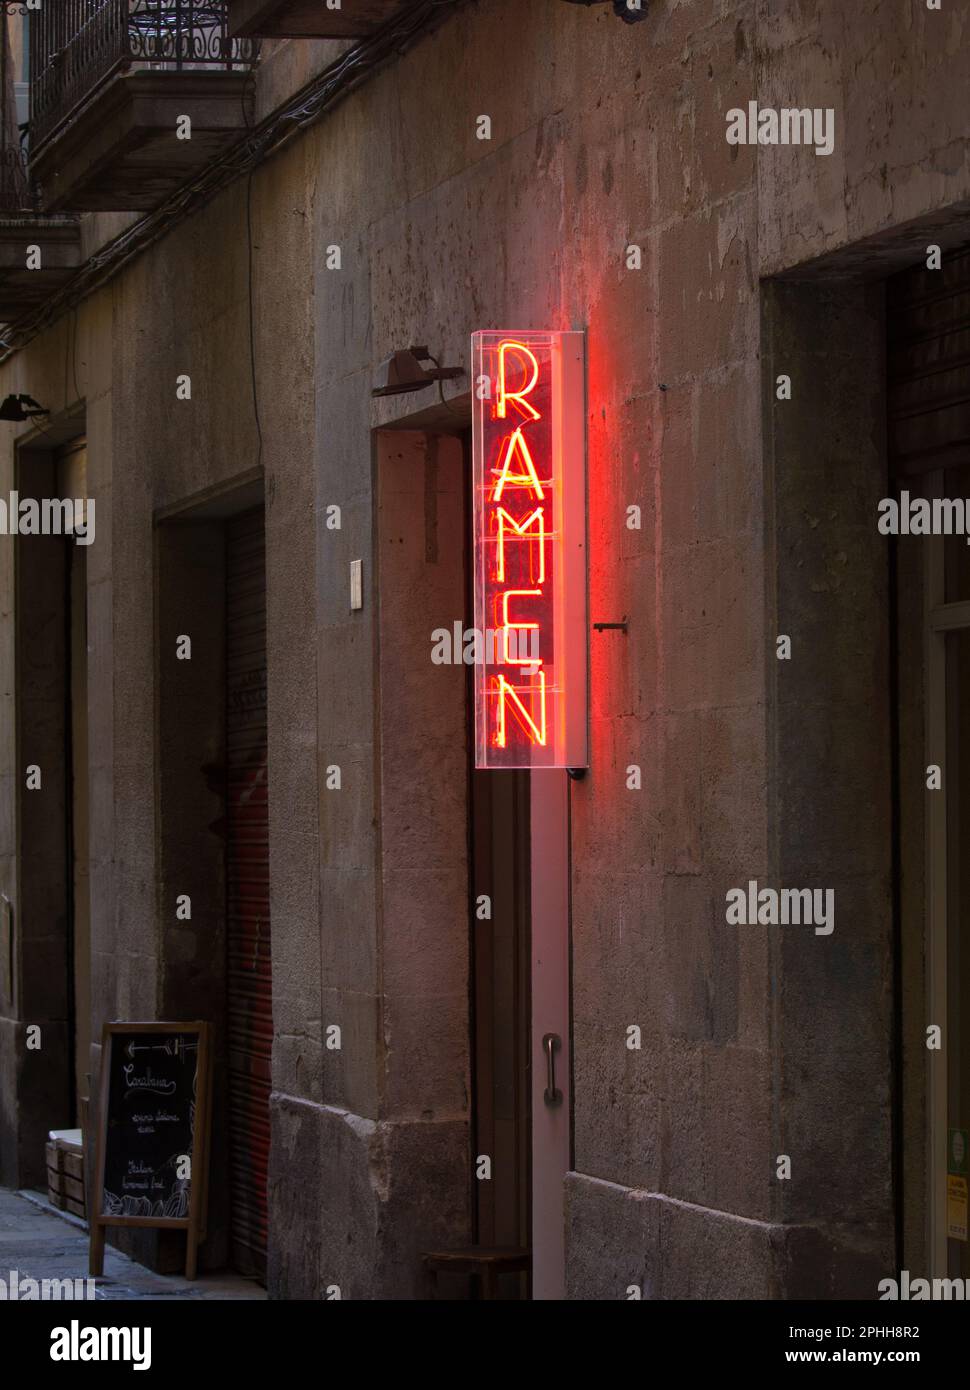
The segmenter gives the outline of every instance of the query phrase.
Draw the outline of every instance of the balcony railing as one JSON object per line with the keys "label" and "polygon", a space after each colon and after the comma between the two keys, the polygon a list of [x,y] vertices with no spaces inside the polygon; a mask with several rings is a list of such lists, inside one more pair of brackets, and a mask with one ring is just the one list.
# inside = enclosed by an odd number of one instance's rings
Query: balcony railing
{"label": "balcony railing", "polygon": [[14,61],[11,49],[8,15],[23,10],[22,6],[13,5],[7,0],[0,4],[0,214],[22,213],[30,207],[26,158],[18,130],[14,94]]}
{"label": "balcony railing", "polygon": [[26,157],[21,147],[0,142],[0,216],[26,212],[31,206],[28,183]]}
{"label": "balcony railing", "polygon": [[256,41],[230,37],[225,3],[196,0],[58,0],[29,15],[30,74],[30,140],[33,153],[105,80],[134,64],[157,66],[175,70],[212,69],[235,70],[253,65],[259,51]]}

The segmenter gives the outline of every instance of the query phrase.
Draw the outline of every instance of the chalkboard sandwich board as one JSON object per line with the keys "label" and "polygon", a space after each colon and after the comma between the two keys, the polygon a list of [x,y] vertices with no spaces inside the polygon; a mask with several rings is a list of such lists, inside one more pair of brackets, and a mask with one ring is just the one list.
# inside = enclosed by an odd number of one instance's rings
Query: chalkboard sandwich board
{"label": "chalkboard sandwich board", "polygon": [[186,1277],[195,1278],[198,1245],[205,1236],[210,1088],[209,1032],[207,1023],[147,1023],[115,1022],[104,1026],[96,1162],[90,1202],[90,1273],[96,1276],[103,1272],[105,1231],[108,1226],[149,1227],[185,1229],[187,1233]]}

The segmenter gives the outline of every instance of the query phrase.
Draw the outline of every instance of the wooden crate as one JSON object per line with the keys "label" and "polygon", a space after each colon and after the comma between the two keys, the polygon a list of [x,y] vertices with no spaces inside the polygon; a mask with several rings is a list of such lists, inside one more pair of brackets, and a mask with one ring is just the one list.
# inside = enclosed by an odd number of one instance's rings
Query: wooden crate
{"label": "wooden crate", "polygon": [[59,1208],[64,1208],[63,1181],[63,1175],[60,1169],[61,1154],[56,1143],[48,1141],[46,1149],[48,1191],[48,1197],[51,1204]]}
{"label": "wooden crate", "polygon": [[45,1148],[47,1162],[48,1196],[51,1204],[61,1209],[65,1209],[82,1218],[86,1217],[85,1204],[83,1149],[79,1146],[61,1139],[48,1141]]}
{"label": "wooden crate", "polygon": [[83,1181],[65,1174],[63,1178],[64,1188],[64,1205],[66,1209],[81,1218],[85,1218],[85,1195]]}
{"label": "wooden crate", "polygon": [[83,1153],[79,1153],[66,1149],[62,1149],[62,1169],[69,1179],[74,1179],[83,1185],[84,1169]]}

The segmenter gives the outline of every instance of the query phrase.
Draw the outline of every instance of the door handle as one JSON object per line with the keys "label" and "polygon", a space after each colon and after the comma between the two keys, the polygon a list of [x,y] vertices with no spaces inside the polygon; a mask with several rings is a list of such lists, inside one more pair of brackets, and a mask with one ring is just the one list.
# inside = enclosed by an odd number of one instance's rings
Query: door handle
{"label": "door handle", "polygon": [[560,1104],[563,1098],[562,1093],[556,1086],[555,1071],[555,1050],[561,1046],[561,1038],[556,1033],[548,1033],[543,1036],[542,1045],[546,1053],[547,1065],[547,1083],[544,1093],[544,1101],[549,1106]]}

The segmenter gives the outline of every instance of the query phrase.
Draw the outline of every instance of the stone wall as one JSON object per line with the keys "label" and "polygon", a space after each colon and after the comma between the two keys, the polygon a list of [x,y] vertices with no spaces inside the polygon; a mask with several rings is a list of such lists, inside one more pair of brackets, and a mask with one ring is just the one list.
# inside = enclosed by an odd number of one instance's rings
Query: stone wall
{"label": "stone wall", "polygon": [[[868,509],[880,481],[879,398],[866,396],[878,348],[878,310],[856,285],[767,294],[762,280],[836,254],[841,277],[869,276],[913,249],[933,218],[956,238],[970,182],[959,90],[968,40],[958,13],[926,14],[916,0],[658,0],[647,23],[627,28],[602,8],[489,0],[468,6],[244,181],[233,185],[0,371],[0,395],[24,389],[59,411],[83,395],[99,536],[89,555],[91,827],[95,1037],[104,1019],[149,1014],[163,1001],[168,827],[157,807],[156,697],[161,689],[153,567],[155,514],[264,468],[266,500],[274,1019],[271,1292],[287,1296],[410,1297],[422,1290],[416,1258],[423,1241],[468,1239],[467,1057],[454,1055],[463,978],[459,942],[429,929],[466,868],[461,844],[425,846],[412,808],[431,815],[441,760],[413,747],[413,787],[399,783],[388,741],[409,693],[380,628],[408,586],[433,595],[446,558],[382,559],[388,480],[372,430],[415,423],[369,395],[374,365],[394,349],[425,342],[441,361],[466,363],[473,328],[539,325],[588,331],[590,618],[629,626],[591,636],[591,773],[572,793],[574,1171],[568,1179],[568,1284],[570,1297],[743,1297],[859,1291],[891,1257],[888,1055],[889,1001],[886,575]],[[725,889],[771,878],[837,887],[840,906],[834,938],[781,939],[780,928],[728,928]],[[728,146],[724,115],[750,101],[835,108],[836,152]],[[0,1017],[0,1153],[8,1176],[18,1022]],[[0,887],[16,889],[9,801],[15,768],[7,719],[1,732]],[[1,699],[12,703],[9,547],[2,547]],[[266,69],[275,91],[326,57],[288,47]],[[407,852],[441,893],[410,914]],[[773,377],[794,362],[792,405],[764,404]],[[349,565],[363,561],[364,609],[349,610]],[[861,91],[886,93],[882,127],[863,110]],[[790,630],[797,659],[781,672],[774,637]],[[424,686],[420,709],[453,708],[446,690]],[[255,384],[249,358],[249,295],[255,304]],[[781,1153],[794,1159],[790,1187],[774,1177]],[[175,401],[178,374],[192,374],[192,401]],[[342,1028],[340,1053],[324,1045],[329,1024]],[[642,1028],[642,1050],[625,1047],[630,1024]],[[475,138],[479,116],[490,116],[491,140]],[[4,425],[4,471],[15,432]]]}

